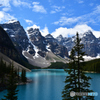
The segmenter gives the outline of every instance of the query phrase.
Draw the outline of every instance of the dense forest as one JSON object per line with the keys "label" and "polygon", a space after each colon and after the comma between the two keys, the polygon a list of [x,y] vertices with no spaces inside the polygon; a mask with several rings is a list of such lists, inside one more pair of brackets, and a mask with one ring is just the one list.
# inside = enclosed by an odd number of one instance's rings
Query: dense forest
{"label": "dense forest", "polygon": [[51,65],[47,68],[50,69],[63,69],[67,68],[68,65],[62,62],[57,62],[55,63],[51,63]]}
{"label": "dense forest", "polygon": [[94,60],[89,61],[85,62],[82,62],[81,64],[83,71],[87,71],[100,72],[100,59],[96,59]]}
{"label": "dense forest", "polygon": [[[95,59],[90,61],[84,62],[82,62],[81,65],[83,71],[91,71],[100,73],[100,59]],[[51,63],[51,65],[47,68],[50,69],[66,69],[68,66],[69,65],[62,62],[57,62],[55,63]]]}
{"label": "dense forest", "polygon": [[14,75],[13,80],[16,80],[16,83],[19,84],[23,82],[26,82],[27,80],[26,76],[26,72],[23,68],[20,76],[19,73],[19,69],[15,69],[13,65],[13,63],[12,63],[8,65],[1,59],[0,62],[0,91],[4,90],[5,88],[6,90],[9,84],[8,84],[10,73],[11,75],[12,68],[13,70]]}

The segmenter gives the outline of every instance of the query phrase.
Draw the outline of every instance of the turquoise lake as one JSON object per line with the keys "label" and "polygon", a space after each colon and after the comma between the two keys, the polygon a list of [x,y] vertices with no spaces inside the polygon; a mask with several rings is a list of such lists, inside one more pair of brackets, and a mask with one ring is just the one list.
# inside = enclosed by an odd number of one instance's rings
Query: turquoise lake
{"label": "turquoise lake", "polygon": [[[18,94],[18,100],[62,100],[62,95],[61,93],[65,84],[64,85],[65,75],[66,77],[67,73],[65,73],[63,69],[36,69],[38,70],[34,70],[31,72],[27,72],[27,76],[28,78],[34,80],[32,81],[34,82],[23,85],[20,85],[17,87],[19,91]],[[95,97],[95,100],[100,100],[100,74],[98,73],[87,73],[86,75],[90,76],[93,79],[89,82],[91,83],[91,87],[90,87],[94,92],[98,92],[98,96]],[[2,92],[0,92],[0,99],[4,97],[2,96],[5,95],[7,91],[5,90]]]}

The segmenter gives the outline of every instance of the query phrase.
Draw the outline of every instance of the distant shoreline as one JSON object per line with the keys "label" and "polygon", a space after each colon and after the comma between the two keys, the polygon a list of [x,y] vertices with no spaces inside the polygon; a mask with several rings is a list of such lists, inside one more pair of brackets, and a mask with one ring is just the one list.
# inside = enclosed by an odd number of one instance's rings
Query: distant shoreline
{"label": "distant shoreline", "polygon": [[33,82],[33,80],[29,79],[28,78],[26,82],[21,82],[15,84],[17,85],[22,85],[27,84]]}
{"label": "distant shoreline", "polygon": [[82,72],[89,73],[98,73],[100,72],[88,71],[84,71]]}

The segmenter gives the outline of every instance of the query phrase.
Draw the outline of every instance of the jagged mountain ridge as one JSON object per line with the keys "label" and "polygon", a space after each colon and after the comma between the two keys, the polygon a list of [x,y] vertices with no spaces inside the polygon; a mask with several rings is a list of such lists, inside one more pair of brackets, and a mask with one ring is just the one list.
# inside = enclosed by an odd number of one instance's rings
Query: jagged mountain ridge
{"label": "jagged mountain ridge", "polygon": [[[16,47],[20,54],[22,54],[22,50],[26,50],[28,47],[28,46],[32,47],[32,45],[30,44],[25,31],[22,26],[21,26],[19,21],[13,20],[10,21],[6,23],[2,24],[0,24],[0,25],[8,34],[12,41],[15,47]],[[34,54],[34,49],[33,52]]]}
{"label": "jagged mountain ridge", "polygon": [[30,65],[27,60],[23,55],[20,55],[20,54],[15,47],[10,38],[6,31],[4,31],[4,30],[0,25],[0,59],[2,59],[6,62],[8,63],[12,63],[16,66],[18,67],[16,68],[21,67],[22,64],[23,66],[32,69],[30,68],[34,68],[34,66]]}
{"label": "jagged mountain ridge", "polygon": [[[61,45],[58,45],[60,44],[56,42],[58,41],[53,41],[51,42],[46,38],[42,36],[40,31],[39,30],[39,29],[34,28],[36,29],[31,28],[27,30],[27,34],[25,31],[22,26],[21,26],[19,21],[12,20],[12,21],[2,24],[0,24],[0,25],[8,34],[17,50],[18,50],[20,54],[23,54],[26,59],[32,64],[38,65],[40,68],[41,66],[41,65],[46,67],[52,62],[58,61],[61,62],[59,61],[64,62],[65,62],[67,61],[63,61],[62,58],[61,57],[65,57],[69,56],[68,55],[67,48]],[[51,52],[52,56],[51,56],[46,53]],[[48,58],[52,60],[50,60],[48,62]],[[39,62],[41,64],[39,65],[38,64]],[[46,62],[43,64],[41,63]],[[33,63],[31,62],[34,62],[34,64]],[[28,33],[28,37],[27,35]],[[59,56],[60,56],[61,56],[60,58]],[[52,54],[53,53],[55,54]]]}
{"label": "jagged mountain ridge", "polygon": [[59,44],[56,39],[52,38],[54,37],[49,34],[48,35],[44,37],[42,36],[40,31],[38,30],[40,29],[36,29],[30,28],[27,30],[27,32],[29,36],[29,38],[32,44],[36,46],[38,50],[39,55],[42,55],[40,56],[45,57],[46,56],[46,52],[50,51],[57,55],[61,56],[62,57],[66,56],[67,58],[68,56],[67,48],[62,45]]}
{"label": "jagged mountain ridge", "polygon": [[[68,54],[68,51],[72,51],[71,50],[74,45],[74,42],[75,36],[71,37],[64,37],[61,35],[60,35],[56,38],[55,38],[50,34],[48,34],[48,35],[44,37],[42,36],[40,31],[39,29],[35,29],[31,28],[27,30],[28,36],[29,34],[29,39],[28,39],[25,31],[23,27],[21,26],[19,21],[16,21],[14,20],[7,23],[1,24],[0,24],[9,35],[19,52],[22,53],[23,50],[25,50],[29,53],[34,56],[37,54],[38,54],[43,57],[47,56],[46,55],[46,52],[50,51],[57,55],[58,55],[64,58],[66,56],[67,58]],[[100,39],[95,37],[91,31],[89,31],[85,32],[86,33],[80,35],[81,40],[82,38],[82,42],[84,45],[84,49],[83,49],[89,57],[90,56],[94,57],[97,56],[100,52],[99,53],[100,49]]]}
{"label": "jagged mountain ridge", "polygon": [[[79,34],[79,35],[81,39],[81,43],[84,44],[83,52],[84,50],[85,52],[88,56],[95,57],[99,54],[100,54],[100,39],[95,37],[92,32],[93,31],[88,30],[88,31],[82,34]],[[68,51],[72,51],[71,50],[74,45],[75,36],[67,38],[62,36],[59,36],[55,39],[57,39],[59,43],[65,46],[68,50]]]}

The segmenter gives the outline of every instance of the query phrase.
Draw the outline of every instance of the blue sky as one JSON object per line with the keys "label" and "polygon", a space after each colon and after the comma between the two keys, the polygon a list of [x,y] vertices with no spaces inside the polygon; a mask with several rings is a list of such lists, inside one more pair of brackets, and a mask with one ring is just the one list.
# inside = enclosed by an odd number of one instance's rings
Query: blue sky
{"label": "blue sky", "polygon": [[34,27],[39,27],[41,32],[44,36],[49,33],[56,37],[61,34],[64,36],[68,37],[69,36],[75,35],[78,30],[79,33],[83,33],[89,30],[93,31],[93,33],[96,37],[100,37],[100,0],[0,0],[0,23],[3,23],[8,21],[9,20],[14,19],[19,20],[22,26],[26,29],[31,26]]}

